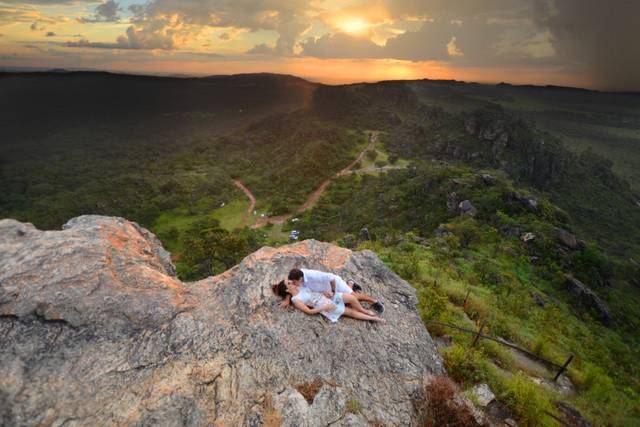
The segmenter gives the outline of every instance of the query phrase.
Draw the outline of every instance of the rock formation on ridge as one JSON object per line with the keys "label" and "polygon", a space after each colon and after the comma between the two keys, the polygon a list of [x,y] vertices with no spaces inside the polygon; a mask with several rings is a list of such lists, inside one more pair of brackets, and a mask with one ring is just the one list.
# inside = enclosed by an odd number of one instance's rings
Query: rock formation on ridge
{"label": "rock formation on ridge", "polygon": [[[259,426],[269,417],[280,419],[285,426],[346,425],[416,425],[420,415],[414,404],[421,399],[425,378],[443,373],[442,362],[415,309],[415,290],[391,271],[370,251],[355,252],[312,240],[277,248],[262,248],[225,273],[189,284],[177,279],[168,254],[153,234],[126,219],[90,215],[73,218],[59,231],[42,231],[14,220],[0,220],[0,425],[66,425],[190,425]],[[308,316],[297,310],[281,310],[269,287],[295,266],[321,269],[356,279],[369,293],[385,302],[387,326],[342,318],[338,324],[329,324],[320,316]]]}

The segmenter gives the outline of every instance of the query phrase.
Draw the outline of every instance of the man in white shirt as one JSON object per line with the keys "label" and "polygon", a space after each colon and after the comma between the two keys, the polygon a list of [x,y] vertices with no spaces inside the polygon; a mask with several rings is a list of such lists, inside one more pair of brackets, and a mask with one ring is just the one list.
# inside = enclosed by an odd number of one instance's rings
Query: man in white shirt
{"label": "man in white shirt", "polygon": [[[342,278],[332,273],[309,269],[298,269],[294,268],[289,273],[288,277],[289,281],[306,288],[310,291],[315,292],[322,293],[331,298],[333,298],[336,292],[349,294],[353,294],[359,301],[363,301],[371,303],[372,308],[381,313],[384,311],[384,306],[378,301],[371,297],[360,292],[356,292]],[[287,308],[290,302],[290,298],[285,298],[280,307]]]}

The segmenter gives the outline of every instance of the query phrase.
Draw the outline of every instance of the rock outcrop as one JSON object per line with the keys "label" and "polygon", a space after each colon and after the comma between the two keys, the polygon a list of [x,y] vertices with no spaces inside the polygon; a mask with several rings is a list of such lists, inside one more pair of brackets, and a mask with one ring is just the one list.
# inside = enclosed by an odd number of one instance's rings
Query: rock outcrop
{"label": "rock outcrop", "polygon": [[613,318],[610,310],[607,304],[603,301],[587,286],[579,280],[570,275],[565,275],[565,282],[569,291],[571,291],[578,300],[580,304],[587,308],[592,309],[600,321],[609,326],[613,324]]}
{"label": "rock outcrop", "polygon": [[[387,268],[371,251],[355,252],[312,240],[277,248],[264,247],[225,273],[189,284],[177,279],[168,254],[154,235],[134,223],[118,218],[84,215],[68,222],[61,231],[39,231],[31,225],[11,220],[0,220],[0,422],[0,426],[61,425],[182,425],[257,426],[274,419],[286,426],[347,425],[410,425],[419,423],[419,404],[426,379],[443,372],[442,362],[416,311],[415,290]],[[332,325],[319,316],[309,316],[295,309],[282,310],[269,288],[295,266],[321,269],[356,279],[367,292],[385,302],[387,325],[344,319]]]}

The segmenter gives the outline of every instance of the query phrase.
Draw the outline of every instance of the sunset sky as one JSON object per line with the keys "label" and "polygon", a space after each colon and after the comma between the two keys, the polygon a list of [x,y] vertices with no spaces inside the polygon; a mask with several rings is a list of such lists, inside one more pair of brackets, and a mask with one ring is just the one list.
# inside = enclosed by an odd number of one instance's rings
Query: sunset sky
{"label": "sunset sky", "polygon": [[640,90],[640,0],[384,0],[376,1],[292,0],[110,0],[106,1],[80,0],[0,0],[0,68],[29,67],[94,69],[148,73],[209,75],[254,72],[288,73],[316,81],[335,83],[389,79],[454,79],[470,81],[568,85],[600,89]]}

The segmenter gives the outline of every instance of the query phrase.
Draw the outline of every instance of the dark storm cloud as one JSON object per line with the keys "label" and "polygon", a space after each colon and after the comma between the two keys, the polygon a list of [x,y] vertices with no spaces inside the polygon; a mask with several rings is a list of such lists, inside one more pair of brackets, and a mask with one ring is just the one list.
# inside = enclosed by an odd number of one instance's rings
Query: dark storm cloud
{"label": "dark storm cloud", "polygon": [[578,0],[564,0],[560,1],[536,1],[534,11],[535,20],[540,27],[548,29],[553,35],[552,40],[558,60],[568,66],[579,69],[586,68],[598,86],[613,89],[640,90],[640,28],[638,24],[640,17],[640,1],[630,0],[588,1]]}
{"label": "dark storm cloud", "polygon": [[89,40],[83,38],[78,41],[68,41],[64,44],[68,47],[83,48],[113,49],[132,49],[125,45],[121,45],[117,43],[90,42]]}
{"label": "dark storm cloud", "polygon": [[302,44],[303,50],[301,54],[326,58],[336,57],[379,58],[389,58],[415,61],[432,60],[451,61],[457,64],[480,66],[493,65],[516,65],[530,62],[530,54],[524,53],[522,47],[526,46],[536,35],[528,27],[535,26],[530,16],[531,2],[526,0],[462,0],[458,1],[432,0],[420,1],[414,0],[384,1],[392,19],[420,19],[424,21],[419,29],[402,33],[387,40],[385,45],[381,46],[347,35],[328,35],[315,39],[308,39]]}
{"label": "dark storm cloud", "polygon": [[307,38],[301,45],[303,55],[324,58],[385,58],[384,48],[379,46],[367,39],[354,37],[343,33],[337,33],[335,34],[327,34],[319,38]]}
{"label": "dark storm cloud", "polygon": [[303,55],[325,58],[387,58],[416,61],[429,60],[454,60],[466,63],[473,62],[477,65],[495,61],[498,56],[495,46],[500,42],[507,27],[499,23],[488,23],[486,19],[475,18],[459,23],[441,20],[424,22],[420,29],[403,33],[395,37],[388,39],[385,45],[380,46],[367,39],[342,33],[328,34],[316,39],[310,38],[301,44]]}
{"label": "dark storm cloud", "polygon": [[503,12],[510,12],[527,6],[528,0],[457,0],[453,1],[449,0],[385,0],[384,3],[390,12],[392,16],[399,17],[410,15],[418,16],[422,15],[426,15],[433,18],[456,19],[462,19],[476,17],[483,15],[492,15]]}

